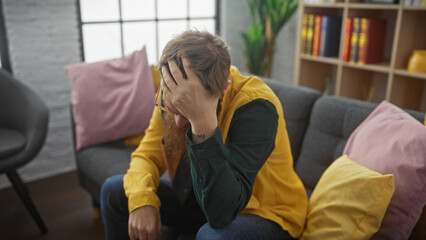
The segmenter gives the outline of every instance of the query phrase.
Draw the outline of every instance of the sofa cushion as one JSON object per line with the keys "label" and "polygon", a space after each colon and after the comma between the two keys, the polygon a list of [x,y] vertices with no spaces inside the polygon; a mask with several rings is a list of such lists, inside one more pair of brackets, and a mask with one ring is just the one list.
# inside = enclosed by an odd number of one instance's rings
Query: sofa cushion
{"label": "sofa cushion", "polygon": [[290,141],[291,149],[294,161],[298,159],[303,138],[308,124],[311,111],[316,100],[321,96],[321,92],[308,88],[295,86],[284,84],[275,80],[264,80],[277,96],[282,104],[284,115],[286,122],[286,127]]}
{"label": "sofa cushion", "polygon": [[390,103],[383,101],[352,134],[347,143],[344,153],[349,155],[353,160],[362,165],[382,174],[394,174],[395,178],[395,193],[392,199],[379,231],[372,239],[407,239],[419,218],[426,203],[426,127],[421,123],[399,108]]}
{"label": "sofa cushion", "polygon": [[[295,166],[296,171],[305,186],[308,196],[310,196],[318,181],[325,170],[335,159],[342,155],[347,140],[351,134],[374,109],[378,103],[370,103],[347,98],[332,96],[327,96],[319,98],[315,103],[310,118],[310,122],[303,140],[300,154]],[[422,123],[424,117],[424,113],[412,111],[407,112]]]}
{"label": "sofa cushion", "polygon": [[379,228],[381,222],[394,191],[394,186],[393,175],[382,175],[358,164],[353,161],[345,154],[330,165],[321,177],[313,192],[309,203],[306,227],[300,240],[335,239],[369,239]]}
{"label": "sofa cushion", "polygon": [[[135,147],[139,146],[139,145],[145,134],[145,132],[144,132],[137,135],[131,136],[125,139],[125,144],[126,146]],[[153,75],[153,79],[155,87],[155,92],[157,93],[159,89],[161,82],[161,75],[156,66],[152,65],[151,66],[151,70]]]}
{"label": "sofa cushion", "polygon": [[80,63],[65,67],[72,86],[72,97],[73,113],[76,125],[76,148],[78,150],[84,147],[107,142],[142,133],[148,125],[154,106],[154,84],[152,78],[152,73],[147,61],[146,52],[145,48],[135,52],[128,56],[121,58],[86,64],[87,63]]}
{"label": "sofa cushion", "polygon": [[131,153],[133,152],[135,148],[125,146],[123,140],[120,140],[100,145],[90,146],[76,152],[76,157],[80,183],[89,191],[98,203],[100,203],[100,190],[103,183],[108,177],[119,174],[125,174],[129,166]]}

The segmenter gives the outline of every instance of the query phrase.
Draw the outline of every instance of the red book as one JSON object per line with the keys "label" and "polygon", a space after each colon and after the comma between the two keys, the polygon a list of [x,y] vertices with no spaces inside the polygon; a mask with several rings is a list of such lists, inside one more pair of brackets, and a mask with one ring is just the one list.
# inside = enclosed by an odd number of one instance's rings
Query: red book
{"label": "red book", "polygon": [[383,62],[383,55],[385,39],[386,21],[385,19],[361,18],[361,26],[359,42],[358,59],[358,64],[374,63]]}
{"label": "red book", "polygon": [[315,18],[314,34],[313,49],[312,55],[315,56],[319,56],[320,40],[321,30],[321,26],[322,16],[320,15],[316,15]]}
{"label": "red book", "polygon": [[343,53],[343,60],[344,62],[348,62],[350,59],[351,43],[353,27],[353,18],[347,18],[346,21],[345,29],[345,33]]}

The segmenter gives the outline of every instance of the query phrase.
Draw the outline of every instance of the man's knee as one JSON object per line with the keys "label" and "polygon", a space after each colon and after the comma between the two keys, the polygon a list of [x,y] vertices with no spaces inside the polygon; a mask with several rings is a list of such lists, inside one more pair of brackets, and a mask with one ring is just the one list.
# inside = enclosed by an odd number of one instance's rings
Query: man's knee
{"label": "man's knee", "polygon": [[101,191],[101,202],[109,202],[113,199],[118,199],[124,197],[123,179],[123,175],[116,175],[106,179],[102,186]]}
{"label": "man's knee", "polygon": [[211,224],[206,223],[199,229],[196,236],[196,240],[225,240],[229,238],[227,238],[221,234],[221,231],[213,228],[209,225]]}

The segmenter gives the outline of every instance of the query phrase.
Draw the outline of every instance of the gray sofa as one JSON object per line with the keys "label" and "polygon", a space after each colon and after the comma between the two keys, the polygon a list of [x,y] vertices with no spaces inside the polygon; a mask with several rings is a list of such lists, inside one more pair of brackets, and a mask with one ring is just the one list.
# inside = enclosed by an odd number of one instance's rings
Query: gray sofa
{"label": "gray sofa", "polygon": [[[320,92],[307,88],[288,85],[271,80],[265,80],[282,102],[285,117],[296,171],[302,180],[309,197],[322,174],[329,165],[342,154],[346,142],[352,132],[369,114],[377,105],[376,103],[369,103],[346,98],[331,96],[322,96]],[[126,147],[123,140],[88,147],[76,152],[77,169],[80,183],[91,195],[96,206],[100,201],[100,191],[103,181],[109,176],[125,173],[129,165],[130,155],[134,148]],[[407,111],[421,122],[424,118],[426,113]]]}

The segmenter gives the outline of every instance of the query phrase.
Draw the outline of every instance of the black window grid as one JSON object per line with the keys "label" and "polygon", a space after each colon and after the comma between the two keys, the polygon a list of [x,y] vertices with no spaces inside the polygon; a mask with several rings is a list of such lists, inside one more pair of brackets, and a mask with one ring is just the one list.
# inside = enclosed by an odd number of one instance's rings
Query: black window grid
{"label": "black window grid", "polygon": [[151,19],[141,19],[123,20],[122,15],[122,0],[118,0],[119,14],[119,20],[103,21],[90,21],[84,22],[82,21],[80,0],[76,0],[77,8],[77,14],[79,30],[80,50],[80,55],[81,61],[85,61],[84,45],[83,36],[83,25],[94,24],[98,24],[119,23],[120,33],[121,56],[124,56],[124,41],[123,24],[126,23],[149,22],[154,22],[155,24],[156,57],[156,59],[159,59],[158,52],[159,54],[159,44],[158,23],[162,21],[177,21],[186,20],[188,29],[190,20],[215,20],[215,32],[218,36],[220,33],[220,0],[215,0],[216,9],[214,17],[189,17],[190,12],[189,8],[190,8],[189,0],[186,0],[187,12],[187,16],[182,18],[163,18],[159,19],[157,15],[158,11],[158,7],[157,0],[155,0],[155,18]]}

